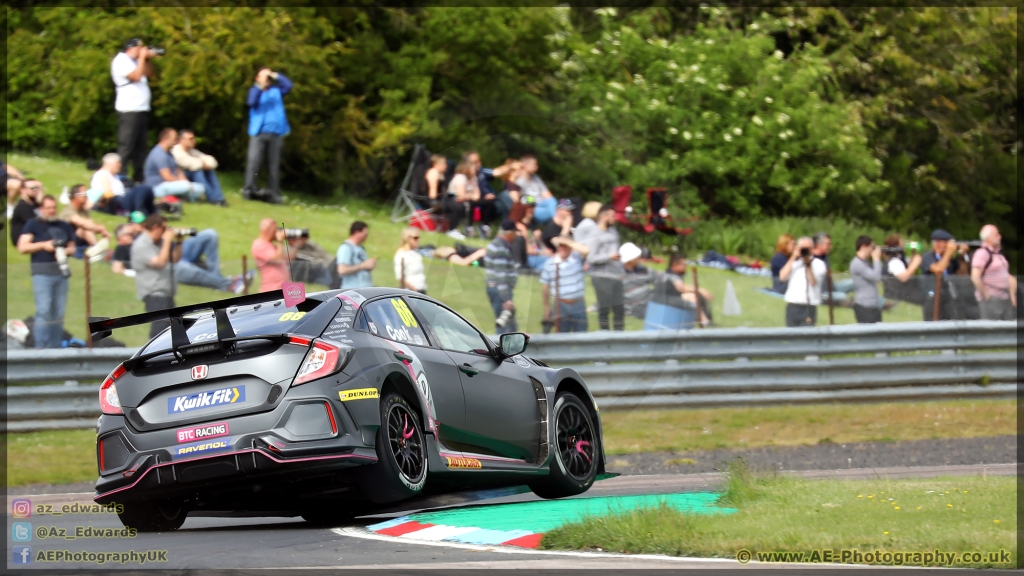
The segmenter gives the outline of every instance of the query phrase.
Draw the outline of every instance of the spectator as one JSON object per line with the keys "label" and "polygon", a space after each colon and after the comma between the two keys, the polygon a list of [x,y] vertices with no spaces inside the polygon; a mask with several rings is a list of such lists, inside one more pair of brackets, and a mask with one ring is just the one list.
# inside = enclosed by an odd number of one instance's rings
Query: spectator
{"label": "spectator", "polygon": [[557,205],[557,201],[544,182],[537,174],[539,167],[536,157],[532,155],[523,155],[521,159],[521,174],[515,183],[521,188],[522,197],[531,197],[537,205],[536,213],[534,218],[538,224],[546,224],[554,217]]}
{"label": "spectator", "polygon": [[524,202],[515,203],[512,207],[510,218],[516,225],[517,235],[511,244],[514,259],[522,270],[539,270],[543,268],[544,264],[550,256],[544,254],[537,245],[541,234],[539,230],[530,231],[529,226],[531,225],[535,207],[531,199],[524,199]]}
{"label": "spectator", "polygon": [[436,248],[433,253],[433,257],[447,261],[454,265],[465,266],[479,265],[486,254],[486,248],[475,248],[467,246],[463,244],[456,244],[455,248],[444,246]]}
{"label": "spectator", "polygon": [[[937,229],[931,234],[932,250],[922,255],[922,263],[921,270],[923,276],[945,276],[966,273],[966,266],[961,267],[961,260],[957,257],[958,251],[962,253],[967,251],[967,246],[962,244],[958,247],[952,235],[947,230]],[[922,306],[923,320],[930,321],[935,319],[934,312],[935,284],[932,278],[926,279],[922,278],[922,285],[925,297]],[[948,290],[941,294],[940,301],[940,319],[952,319],[956,313]]]}
{"label": "spectator", "polygon": [[412,227],[405,227],[401,233],[401,244],[394,256],[394,271],[400,287],[426,294],[427,285],[422,255],[418,251],[420,243],[420,230]]}
{"label": "spectator", "polygon": [[[109,244],[110,234],[104,225],[91,219],[89,210],[86,206],[88,200],[85,185],[77,184],[70,189],[70,203],[60,211],[59,218],[68,223],[74,228],[76,238],[82,241],[75,243],[82,247],[96,248],[85,256],[91,257],[103,254]],[[99,244],[100,240],[97,235],[102,236],[106,242]]]}
{"label": "spectator", "polygon": [[817,306],[821,304],[821,287],[826,275],[826,263],[813,254],[814,243],[810,237],[802,237],[797,240],[796,248],[785,265],[780,271],[780,280],[788,283],[785,295],[786,307],[785,318],[787,327],[813,326],[816,322]]}
{"label": "spectator", "polygon": [[[255,79],[255,84],[248,90],[247,105],[250,110],[248,133],[250,137],[248,148],[243,197],[278,204],[282,202],[279,189],[282,137],[290,133],[283,97],[291,91],[293,83],[284,75],[265,67],[259,70]],[[265,151],[268,167],[268,189],[257,189],[258,174],[264,155]]]}
{"label": "spectator", "polygon": [[[877,247],[869,236],[861,235],[856,240],[855,244],[856,254],[849,266],[849,271],[855,287],[855,294],[853,304],[854,315],[858,323],[876,323],[882,321],[878,285],[882,275],[881,249]],[[870,255],[873,264],[868,265],[867,260]]]}
{"label": "spectator", "polygon": [[625,329],[625,312],[623,304],[623,287],[622,278],[625,271],[620,260],[620,238],[615,225],[615,209],[610,203],[599,207],[594,226],[583,242],[590,248],[587,257],[591,279],[597,298],[599,330],[609,330],[609,311],[613,318],[612,329],[621,331]]}
{"label": "spectator", "polygon": [[[888,256],[888,261],[886,265],[886,269],[887,273],[895,277],[901,282],[906,282],[913,276],[920,266],[922,262],[922,255],[915,251],[909,263],[905,260],[905,253],[900,253],[895,255],[883,255],[883,257]],[[885,242],[886,248],[904,248],[904,243],[899,234],[892,234],[886,238]]]}
{"label": "spectator", "polygon": [[513,292],[516,284],[518,267],[512,255],[511,245],[517,234],[515,222],[507,219],[501,223],[500,231],[487,247],[484,259],[486,291],[495,316],[495,332],[499,335],[518,331],[513,300]]}
{"label": "spectator", "polygon": [[155,213],[153,188],[147,184],[141,184],[126,190],[123,181],[117,176],[122,168],[122,159],[117,153],[109,153],[103,156],[101,168],[94,173],[87,194],[87,208],[109,214],[141,212],[145,217]]}
{"label": "spectator", "polygon": [[[176,293],[173,265],[182,258],[182,244],[175,242],[176,234],[174,230],[167,227],[167,220],[163,216],[156,214],[148,217],[142,224],[143,231],[134,241],[131,250],[131,267],[136,272],[135,279],[138,299],[144,303],[146,313],[175,307],[174,297]],[[151,323],[150,338],[154,337],[169,325],[169,321],[160,321]]]}
{"label": "spectator", "polygon": [[69,281],[60,269],[55,241],[66,241],[65,251],[70,254],[75,252],[74,231],[69,224],[56,218],[57,202],[53,196],[45,195],[41,201],[38,217],[31,217],[20,230],[17,243],[18,253],[31,255],[31,273],[36,312],[33,328],[35,348],[60,348],[63,334],[63,322],[66,306]]}
{"label": "spectator", "polygon": [[20,198],[20,192],[25,178],[22,173],[12,166],[0,160],[0,165],[4,166],[2,171],[6,174],[7,206],[7,219],[10,220],[13,215],[14,208]]}
{"label": "spectator", "polygon": [[260,223],[258,238],[253,241],[251,248],[252,253],[261,277],[260,293],[282,289],[283,283],[289,279],[289,262],[296,257],[296,252],[285,249],[285,232],[283,228],[278,228],[274,219],[265,217]]}
{"label": "spectator", "polygon": [[[651,301],[663,305],[688,311],[694,316],[685,321],[684,325],[672,327],[681,329],[692,327],[694,317],[703,325],[710,325],[710,319],[705,312],[706,305],[712,298],[711,292],[703,288],[698,291],[685,283],[685,276],[687,269],[687,262],[685,257],[680,251],[672,254],[667,265],[666,273],[659,275],[655,281]],[[661,318],[661,325],[667,318]]]}
{"label": "spectator", "polygon": [[506,188],[496,193],[489,182],[498,179],[502,179],[515,169],[518,163],[509,159],[501,166],[494,168],[483,168],[479,153],[475,151],[470,151],[465,154],[466,159],[473,164],[476,170],[478,190],[480,190],[481,198],[480,202],[487,203],[487,209],[481,216],[481,222],[490,223],[496,219],[502,220],[508,217],[515,200]]}
{"label": "spectator", "polygon": [[1017,281],[1015,277],[1009,274],[1009,267],[1007,259],[1001,252],[1001,234],[995,225],[988,224],[981,228],[980,235],[983,245],[975,251],[971,263],[971,279],[976,289],[975,295],[979,303],[981,318],[989,320],[1016,320]]}
{"label": "spectator", "polygon": [[[555,321],[557,332],[586,332],[588,327],[584,296],[585,288],[583,261],[590,249],[585,245],[574,241],[569,237],[560,236],[553,239],[556,250],[556,255],[546,262],[540,276],[544,314],[544,318]],[[557,314],[552,318],[551,299],[556,300]]]}
{"label": "spectator", "polygon": [[770,261],[770,266],[773,282],[772,291],[781,294],[785,294],[787,285],[787,282],[783,282],[779,277],[779,273],[788,261],[794,250],[796,243],[794,238],[788,234],[783,234],[779,236],[776,246],[776,251]]}
{"label": "spectator", "polygon": [[190,129],[183,129],[179,134],[178,143],[172,147],[171,153],[178,167],[183,171],[185,176],[189,181],[201,184],[205,189],[207,200],[212,204],[226,207],[227,203],[224,196],[215,171],[218,165],[215,158],[196,149],[196,139],[194,131]]}
{"label": "spectator", "polygon": [[[467,159],[463,159],[456,167],[455,174],[449,184],[448,193],[444,203],[444,210],[448,217],[449,225],[448,236],[461,240],[465,239],[469,232],[468,228],[472,225],[472,206],[481,199],[475,165]],[[465,232],[460,232],[458,228],[464,217],[468,221],[464,228]]]}
{"label": "spectator", "polygon": [[[205,229],[192,236],[181,239],[176,236],[175,240],[181,244],[181,256],[179,261],[173,264],[175,283],[215,289],[240,295],[245,287],[245,278],[241,275],[226,277],[221,274],[219,262],[219,236],[214,229]],[[115,236],[117,243],[111,258],[111,271],[131,277],[135,276],[131,260],[131,247],[143,228],[139,224],[127,223],[118,226],[115,230]],[[249,271],[249,281],[254,277],[256,271]]]}
{"label": "spectator", "polygon": [[[555,252],[555,247],[551,240],[556,237],[562,236],[571,238],[573,225],[573,212],[576,206],[568,199],[563,199],[557,202],[557,209],[554,216],[544,226],[542,236],[542,242],[545,247],[553,253]],[[539,206],[535,212],[534,218],[536,219],[536,211],[539,211]]]}
{"label": "spectator", "polygon": [[369,258],[363,244],[368,236],[368,225],[361,221],[355,221],[350,227],[350,236],[339,247],[337,251],[337,271],[341,281],[340,288],[345,289],[365,288],[373,286],[372,275],[371,271],[375,268],[378,258]]}
{"label": "spectator", "polygon": [[332,289],[337,287],[340,280],[337,275],[337,264],[336,257],[306,235],[298,238],[287,238],[289,245],[289,250],[295,252],[290,269],[292,281],[319,284]]}
{"label": "spectator", "polygon": [[117,244],[111,256],[111,268],[112,272],[134,278],[135,274],[131,267],[131,248],[135,239],[143,230],[140,224],[131,222],[118,225],[115,229],[114,234]]}
{"label": "spectator", "polygon": [[134,169],[133,179],[137,183],[144,181],[144,164],[147,142],[148,116],[151,109],[151,93],[147,80],[155,75],[150,59],[159,55],[156,51],[145,46],[140,38],[133,38],[125,43],[124,48],[111,62],[111,75],[116,88],[115,110],[118,116],[118,153],[121,159]]}
{"label": "spectator", "polygon": [[40,199],[45,193],[42,183],[37,180],[30,179],[23,181],[20,193],[20,199],[14,209],[9,223],[12,245],[17,246],[20,237],[27,222],[37,216],[40,203]]}
{"label": "spectator", "polygon": [[581,215],[582,219],[573,231],[573,239],[577,242],[585,242],[590,235],[597,232],[596,223],[602,204],[595,201],[589,201],[584,204],[581,211]]}
{"label": "spectator", "polygon": [[443,196],[440,191],[445,179],[448,166],[447,160],[443,155],[435,154],[430,157],[431,166],[424,175],[424,179],[425,183],[423,188],[426,192],[427,205],[420,208],[433,208],[443,202]]}
{"label": "spectator", "polygon": [[624,271],[622,278],[623,306],[625,314],[641,319],[645,319],[647,306],[652,294],[652,284],[657,278],[656,273],[641,264],[642,250],[630,241],[619,248],[619,258],[623,265]]}
{"label": "spectator", "polygon": [[185,196],[190,202],[207,193],[202,183],[190,182],[178,168],[174,158],[170,151],[177,140],[177,132],[171,128],[165,128],[159,134],[158,142],[151,151],[145,161],[145,171],[146,183],[153,188],[154,197],[162,199],[167,196]]}

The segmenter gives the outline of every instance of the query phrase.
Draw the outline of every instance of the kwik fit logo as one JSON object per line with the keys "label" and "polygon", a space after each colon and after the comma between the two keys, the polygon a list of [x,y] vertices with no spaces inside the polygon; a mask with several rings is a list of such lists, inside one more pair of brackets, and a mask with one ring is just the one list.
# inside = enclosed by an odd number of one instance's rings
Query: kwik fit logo
{"label": "kwik fit logo", "polygon": [[168,399],[168,410],[169,414],[181,413],[193,410],[213,407],[228,404],[232,404],[245,401],[245,386],[239,386],[207,391],[174,397]]}

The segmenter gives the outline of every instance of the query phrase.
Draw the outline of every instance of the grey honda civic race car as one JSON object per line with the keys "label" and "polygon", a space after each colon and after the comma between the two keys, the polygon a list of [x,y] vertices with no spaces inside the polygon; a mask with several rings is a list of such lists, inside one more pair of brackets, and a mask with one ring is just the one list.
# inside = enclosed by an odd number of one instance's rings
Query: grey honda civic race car
{"label": "grey honda civic race car", "polygon": [[119,505],[122,524],[143,531],[175,530],[191,512],[256,515],[300,515],[309,522],[337,522],[411,497],[457,490],[525,485],[544,498],[571,496],[588,490],[605,466],[598,408],[581,377],[571,368],[556,369],[523,355],[530,338],[523,333],[503,334],[497,344],[446,305],[416,292],[386,288],[316,292],[288,308],[281,290],[114,319],[90,318],[94,341],[122,327],[161,321],[170,325],[106,377],[99,392],[102,415],[98,421],[96,502]]}

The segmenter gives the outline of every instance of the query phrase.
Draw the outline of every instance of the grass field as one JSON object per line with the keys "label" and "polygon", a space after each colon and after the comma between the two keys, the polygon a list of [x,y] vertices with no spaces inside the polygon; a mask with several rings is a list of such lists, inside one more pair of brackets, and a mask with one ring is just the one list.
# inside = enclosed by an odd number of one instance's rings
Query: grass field
{"label": "grass field", "polygon": [[[915,557],[912,553],[940,551],[950,553],[981,552],[982,558],[947,564],[951,567],[1016,567],[1017,558],[1016,508],[1017,478],[995,477],[952,477],[921,480],[809,481],[793,477],[753,473],[732,468],[721,504],[739,509],[735,514],[686,514],[664,506],[605,516],[591,516],[546,533],[540,545],[544,549],[601,550],[612,552],[647,553],[702,557],[743,558],[742,550],[748,551],[756,562],[760,554],[777,552],[800,553],[787,561],[811,561],[813,551],[831,550],[837,557],[844,548],[862,552],[903,553],[901,565],[948,565]],[[1007,551],[1010,563],[1001,563],[998,552]]]}
{"label": "grass field", "polygon": [[[226,172],[219,176],[231,207],[223,208],[201,204],[187,205],[178,226],[218,230],[223,275],[241,273],[241,256],[248,253],[260,219],[271,216],[291,227],[311,228],[312,238],[332,253],[345,240],[350,223],[358,218],[369,223],[371,232],[366,246],[370,256],[380,258],[373,280],[379,285],[397,286],[391,263],[402,225],[389,222],[391,203],[384,201],[352,200],[339,205],[321,205],[314,197],[286,189],[286,204],[281,207],[243,200],[239,193],[242,181],[239,173]],[[784,316],[784,302],[754,291],[769,285],[771,281],[702,267],[699,272],[700,285],[714,293],[713,314],[718,326],[782,326]],[[452,266],[440,261],[427,262],[428,292],[451,306],[487,331],[493,329],[493,316],[485,294],[483,269]],[[136,299],[134,281],[111,273],[106,265],[93,265],[92,270],[92,315],[114,317],[143,311],[142,304]],[[85,168],[84,161],[11,153],[8,162],[42,181],[47,191],[57,196],[63,186],[89,182],[91,175]],[[34,313],[28,259],[7,242],[7,303],[9,312],[23,318]],[[522,277],[515,293],[521,330],[539,333],[542,310],[539,282],[536,277]],[[83,262],[74,260],[65,328],[80,338],[85,332]],[[180,305],[226,296],[209,289],[181,286],[177,300]],[[744,314],[738,316],[723,316],[722,301],[727,279],[733,283]],[[902,303],[884,315],[886,321],[920,320],[920,310]],[[119,331],[114,337],[134,346],[146,341],[148,327],[137,327]],[[426,233],[421,244],[453,245],[446,235]],[[835,323],[854,323],[852,309],[836,308]],[[112,229],[121,219],[98,213],[94,217]],[[628,318],[627,330],[642,329],[641,320]],[[587,303],[596,301],[591,285],[587,285]],[[818,323],[827,323],[827,309],[820,310]],[[597,329],[596,313],[590,314],[590,330]]]}

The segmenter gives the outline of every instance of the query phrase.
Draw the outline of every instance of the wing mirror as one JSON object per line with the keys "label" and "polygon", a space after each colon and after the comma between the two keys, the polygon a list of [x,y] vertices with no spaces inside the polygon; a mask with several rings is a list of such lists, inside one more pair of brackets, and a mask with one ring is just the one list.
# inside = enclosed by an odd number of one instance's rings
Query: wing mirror
{"label": "wing mirror", "polygon": [[500,356],[507,358],[523,353],[528,346],[529,338],[528,334],[516,332],[518,333],[510,333],[501,335],[499,340]]}

